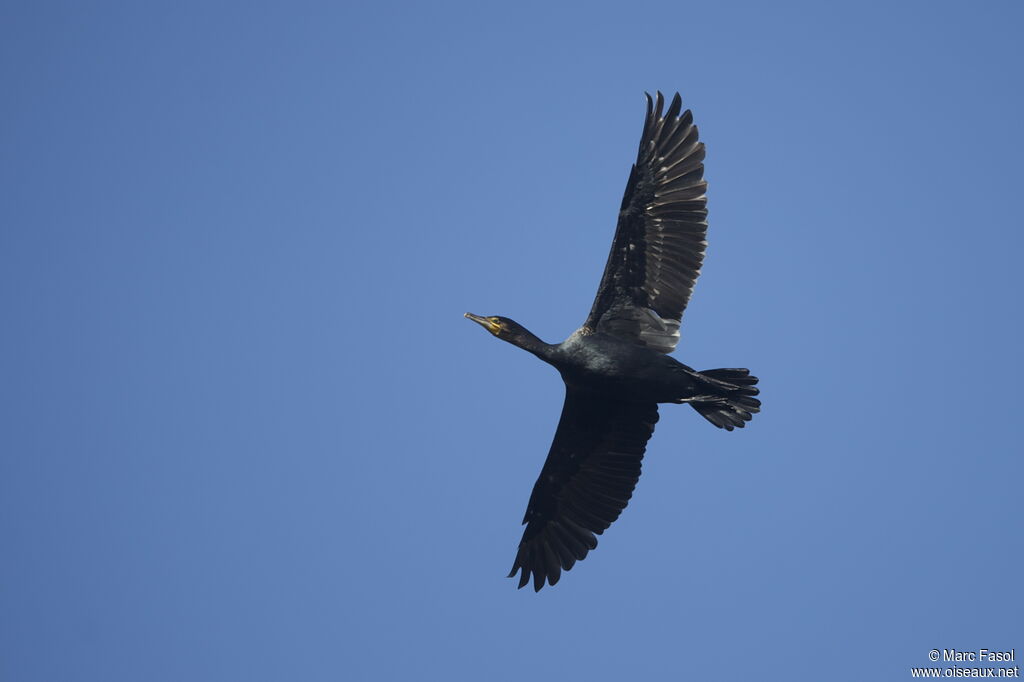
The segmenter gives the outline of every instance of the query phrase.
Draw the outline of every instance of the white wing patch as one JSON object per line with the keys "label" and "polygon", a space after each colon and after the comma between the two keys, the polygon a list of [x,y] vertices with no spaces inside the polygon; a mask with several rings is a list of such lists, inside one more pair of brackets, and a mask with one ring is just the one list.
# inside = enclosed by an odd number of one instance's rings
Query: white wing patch
{"label": "white wing patch", "polygon": [[679,331],[681,320],[661,317],[655,311],[645,308],[639,321],[640,325],[640,338],[644,344],[653,349],[663,353],[670,353],[675,349],[680,337]]}

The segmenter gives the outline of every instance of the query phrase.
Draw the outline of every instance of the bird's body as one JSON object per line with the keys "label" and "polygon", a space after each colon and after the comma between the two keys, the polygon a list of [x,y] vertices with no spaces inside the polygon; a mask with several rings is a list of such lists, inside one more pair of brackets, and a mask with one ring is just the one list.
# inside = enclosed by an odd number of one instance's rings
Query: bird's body
{"label": "bird's body", "polygon": [[576,331],[563,343],[554,346],[548,362],[557,368],[567,386],[623,399],[660,403],[677,402],[681,397],[698,395],[700,380],[695,372],[672,357],[642,346],[638,346],[603,333],[583,333]]}
{"label": "bird's body", "polygon": [[656,105],[650,97],[637,161],[630,174],[609,259],[587,322],[560,344],[547,344],[512,319],[465,314],[496,336],[529,352],[558,369],[566,387],[566,397],[555,438],[527,506],[524,532],[510,577],[521,570],[520,588],[533,579],[535,591],[558,578],[597,545],[595,534],[601,534],[625,508],[639,477],[642,457],[658,417],[658,403],[687,403],[712,424],[730,431],[744,426],[760,408],[756,378],[745,369],[694,370],[668,355],[678,342],[681,317],[698,276],[706,244],[706,184],[703,179],[704,144],[698,142],[690,111],[682,112],[678,93],[662,116],[663,100],[659,92]]}

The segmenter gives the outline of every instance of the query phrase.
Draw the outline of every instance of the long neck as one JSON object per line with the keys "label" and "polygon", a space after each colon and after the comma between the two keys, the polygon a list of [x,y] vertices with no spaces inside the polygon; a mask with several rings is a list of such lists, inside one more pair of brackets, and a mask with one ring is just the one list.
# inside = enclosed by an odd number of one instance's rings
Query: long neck
{"label": "long neck", "polygon": [[509,342],[533,354],[543,360],[551,363],[552,355],[557,346],[546,343],[524,328],[519,334],[512,338],[508,339]]}

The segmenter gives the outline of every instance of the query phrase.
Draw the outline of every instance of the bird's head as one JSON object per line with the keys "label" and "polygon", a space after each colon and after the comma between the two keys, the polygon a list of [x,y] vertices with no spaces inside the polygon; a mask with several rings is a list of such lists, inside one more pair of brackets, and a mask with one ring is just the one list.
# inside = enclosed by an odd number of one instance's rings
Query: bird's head
{"label": "bird's head", "polygon": [[466,312],[465,317],[481,325],[496,337],[512,344],[529,350],[537,343],[541,343],[539,339],[521,325],[513,320],[499,316],[480,316]]}
{"label": "bird's head", "polygon": [[508,318],[497,316],[480,316],[466,312],[465,317],[481,325],[495,336],[507,341],[518,331],[526,331],[518,323]]}

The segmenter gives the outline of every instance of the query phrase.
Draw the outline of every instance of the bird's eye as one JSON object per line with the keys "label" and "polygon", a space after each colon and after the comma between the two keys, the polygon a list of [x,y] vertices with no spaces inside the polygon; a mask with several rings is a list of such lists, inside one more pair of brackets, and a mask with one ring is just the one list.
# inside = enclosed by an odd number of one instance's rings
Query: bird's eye
{"label": "bird's eye", "polygon": [[489,318],[489,329],[492,333],[497,334],[502,330],[502,326],[501,321],[497,318],[491,317],[493,318]]}

